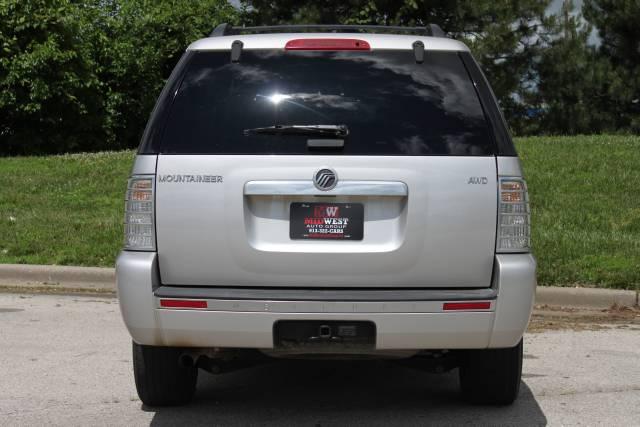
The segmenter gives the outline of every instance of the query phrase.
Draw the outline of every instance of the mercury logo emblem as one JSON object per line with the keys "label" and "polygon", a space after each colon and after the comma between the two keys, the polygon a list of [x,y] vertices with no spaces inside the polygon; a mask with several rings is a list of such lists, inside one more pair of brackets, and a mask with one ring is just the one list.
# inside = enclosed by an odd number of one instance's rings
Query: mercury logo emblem
{"label": "mercury logo emblem", "polygon": [[314,184],[317,188],[321,190],[326,191],[333,189],[337,184],[338,180],[336,172],[331,169],[327,168],[322,168],[315,173],[313,178]]}

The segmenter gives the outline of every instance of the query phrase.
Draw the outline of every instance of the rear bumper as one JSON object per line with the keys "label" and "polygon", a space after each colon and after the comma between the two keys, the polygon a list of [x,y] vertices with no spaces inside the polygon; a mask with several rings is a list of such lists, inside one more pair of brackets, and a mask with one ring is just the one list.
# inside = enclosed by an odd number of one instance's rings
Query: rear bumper
{"label": "rear bumper", "polygon": [[[329,292],[326,298],[315,294],[307,299],[300,295],[285,295],[275,298],[271,295],[248,296],[207,294],[193,289],[185,289],[182,296],[175,288],[171,291],[161,288],[155,253],[133,252],[123,251],[116,262],[118,295],[124,321],[133,339],[140,344],[171,346],[253,348],[273,349],[273,324],[279,320],[312,320],[373,321],[376,326],[376,350],[458,349],[511,347],[517,344],[526,329],[532,308],[535,290],[535,260],[531,254],[496,255],[493,289],[473,291],[409,291],[405,299],[400,290],[388,298],[372,298],[356,293],[341,301]],[[207,309],[168,309],[160,307],[160,297],[205,299],[207,303]],[[443,309],[444,302],[459,301],[490,301],[489,309],[450,312]]]}

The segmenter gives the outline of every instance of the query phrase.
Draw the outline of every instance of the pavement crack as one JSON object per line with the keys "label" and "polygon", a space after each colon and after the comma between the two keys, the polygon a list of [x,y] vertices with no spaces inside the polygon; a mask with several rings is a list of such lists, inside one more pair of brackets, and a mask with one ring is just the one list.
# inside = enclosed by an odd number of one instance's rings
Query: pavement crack
{"label": "pavement crack", "polygon": [[632,392],[636,391],[640,391],[640,386],[631,386],[629,387],[614,387],[606,389],[586,390],[573,390],[562,392],[553,393],[543,392],[539,394],[536,394],[536,396],[543,397],[566,396],[578,395],[589,394],[598,394],[619,393]]}

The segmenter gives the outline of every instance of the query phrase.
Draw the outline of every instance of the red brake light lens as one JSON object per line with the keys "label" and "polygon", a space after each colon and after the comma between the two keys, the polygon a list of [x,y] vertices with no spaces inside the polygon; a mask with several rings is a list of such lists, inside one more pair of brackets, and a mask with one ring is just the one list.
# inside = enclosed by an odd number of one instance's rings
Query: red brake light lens
{"label": "red brake light lens", "polygon": [[363,40],[357,39],[330,39],[294,39],[287,42],[285,46],[285,50],[309,50],[332,51],[352,51],[371,50],[369,43]]}

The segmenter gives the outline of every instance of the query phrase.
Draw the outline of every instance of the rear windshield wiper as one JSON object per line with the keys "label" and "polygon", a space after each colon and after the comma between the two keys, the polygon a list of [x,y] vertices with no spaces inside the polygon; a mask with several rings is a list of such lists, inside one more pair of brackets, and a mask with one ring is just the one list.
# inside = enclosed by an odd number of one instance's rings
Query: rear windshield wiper
{"label": "rear windshield wiper", "polygon": [[339,137],[345,137],[350,133],[346,125],[275,125],[275,126],[251,128],[243,130],[245,135],[257,134],[276,135],[309,135],[316,136]]}

